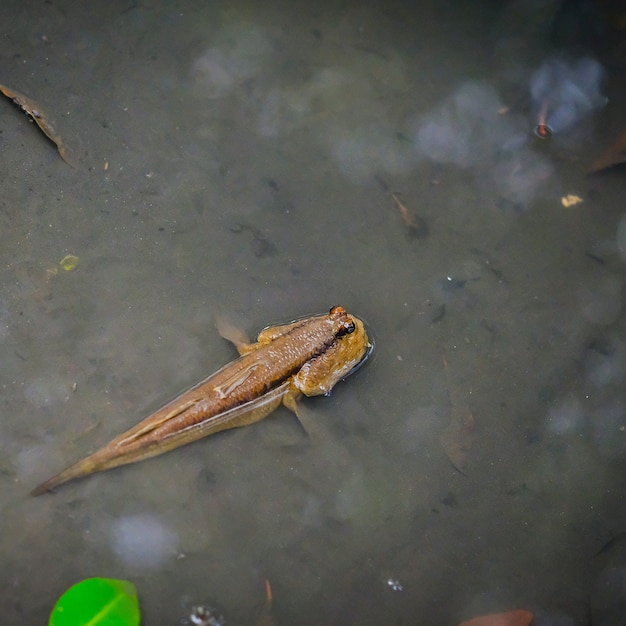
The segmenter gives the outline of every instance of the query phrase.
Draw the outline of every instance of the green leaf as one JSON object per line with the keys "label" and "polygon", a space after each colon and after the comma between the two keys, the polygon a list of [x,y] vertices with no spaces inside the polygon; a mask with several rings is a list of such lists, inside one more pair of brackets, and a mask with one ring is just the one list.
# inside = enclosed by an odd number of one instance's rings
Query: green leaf
{"label": "green leaf", "polygon": [[71,587],[65,592],[57,602],[50,616],[48,626],[138,626],[140,622],[140,615],[137,594],[135,585],[127,581],[103,578],[91,578],[82,581]]}

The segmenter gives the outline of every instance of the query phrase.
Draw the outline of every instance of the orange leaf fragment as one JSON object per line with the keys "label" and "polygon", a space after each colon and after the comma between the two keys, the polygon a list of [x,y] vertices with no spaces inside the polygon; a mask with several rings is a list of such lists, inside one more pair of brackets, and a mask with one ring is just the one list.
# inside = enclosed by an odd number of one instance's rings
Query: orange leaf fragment
{"label": "orange leaf fragment", "polygon": [[462,622],[459,626],[529,626],[532,622],[535,615],[531,612],[526,610],[518,609],[501,613],[478,616]]}

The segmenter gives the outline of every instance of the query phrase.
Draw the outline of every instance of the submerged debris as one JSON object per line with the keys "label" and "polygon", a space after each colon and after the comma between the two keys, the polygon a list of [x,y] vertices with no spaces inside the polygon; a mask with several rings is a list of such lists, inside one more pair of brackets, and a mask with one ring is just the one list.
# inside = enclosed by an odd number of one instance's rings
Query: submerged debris
{"label": "submerged debris", "polygon": [[425,220],[417,215],[412,211],[401,201],[396,193],[391,193],[391,197],[399,210],[403,222],[407,230],[408,236],[412,238],[425,238],[428,234],[428,229]]}
{"label": "submerged debris", "polygon": [[469,407],[464,400],[457,400],[457,393],[450,381],[448,362],[444,352],[442,359],[447,382],[448,391],[451,413],[451,418],[450,422],[440,435],[440,444],[446,456],[454,468],[462,474],[466,474],[467,458],[475,440],[474,427],[475,423],[473,415]]}
{"label": "submerged debris", "polygon": [[618,135],[615,142],[605,151],[594,160],[589,166],[587,172],[589,174],[593,174],[605,171],[617,166],[626,164],[626,129]]}
{"label": "submerged debris", "polygon": [[73,167],[75,166],[71,159],[67,148],[48,117],[38,102],[0,83],[0,92],[10,99],[22,109],[37,125],[40,129],[56,146],[60,156],[67,163]]}
{"label": "submerged debris", "polygon": [[251,246],[254,254],[257,258],[261,258],[275,256],[277,252],[276,246],[269,240],[264,237],[261,231],[247,224],[236,224],[230,228],[230,231],[236,234],[242,233],[246,231],[252,235],[252,239]]}
{"label": "submerged debris", "polygon": [[440,436],[440,443],[448,459],[454,468],[462,474],[466,474],[467,456],[474,442],[474,417],[468,408],[464,414],[456,410],[449,424]]}
{"label": "submerged debris", "polygon": [[223,617],[215,608],[199,605],[192,607],[189,617],[189,623],[195,626],[225,626],[226,623]]}

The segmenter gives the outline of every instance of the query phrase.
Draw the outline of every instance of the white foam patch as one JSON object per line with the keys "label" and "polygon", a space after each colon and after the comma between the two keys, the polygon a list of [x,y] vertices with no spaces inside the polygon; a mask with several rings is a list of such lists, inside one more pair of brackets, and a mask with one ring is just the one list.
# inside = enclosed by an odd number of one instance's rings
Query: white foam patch
{"label": "white foam patch", "polygon": [[626,363],[625,348],[622,342],[616,339],[612,339],[611,342],[601,349],[588,350],[585,355],[584,364],[585,383],[592,386],[597,389],[601,389],[606,388],[612,385],[623,385],[626,377]]}
{"label": "white foam patch", "polygon": [[548,413],[547,424],[548,430],[557,435],[566,435],[581,432],[586,423],[585,414],[580,400],[575,397],[571,396],[562,400],[557,406],[552,408]]}
{"label": "white foam patch", "polygon": [[284,104],[281,89],[274,88],[269,90],[260,104],[260,109],[257,124],[258,131],[262,137],[274,137],[278,135],[282,125],[284,116],[283,109]]}
{"label": "white foam patch", "polygon": [[524,149],[514,152],[504,152],[505,157],[489,168],[486,177],[483,173],[480,178],[486,178],[488,183],[496,191],[521,207],[528,207],[532,202],[540,189],[553,173],[552,164],[528,150]]}
{"label": "white foam patch", "polygon": [[607,276],[596,277],[586,285],[580,288],[579,297],[582,313],[585,319],[593,324],[604,325],[608,325],[615,321],[620,314],[622,309],[622,302],[623,280],[618,275],[605,275]]}
{"label": "white foam patch", "polygon": [[440,163],[452,163],[462,166],[468,166],[470,161],[470,152],[468,143],[464,139],[460,141],[457,132],[458,128],[454,122],[448,118],[448,113],[440,118],[432,117],[425,119],[416,133],[416,146],[428,159]]}
{"label": "white foam patch", "polygon": [[260,134],[267,137],[277,136],[281,133],[289,133],[302,126],[311,127],[321,120],[324,124],[331,123],[336,116],[341,116],[350,105],[352,99],[349,95],[356,79],[350,72],[338,67],[327,67],[322,69],[305,82],[283,87],[274,87],[268,90],[261,102],[257,126]]}
{"label": "white foam patch", "polygon": [[595,409],[592,418],[592,429],[595,442],[601,452],[608,457],[622,457],[626,451],[626,408],[621,400],[615,400]]}
{"label": "white foam patch", "polygon": [[392,129],[377,125],[369,127],[358,128],[350,135],[333,142],[331,146],[331,153],[341,172],[348,178],[357,183],[369,181],[375,173],[381,171],[391,174],[401,174],[411,170],[415,162],[415,157],[395,140]]}
{"label": "white foam patch", "polygon": [[269,43],[261,27],[249,24],[239,24],[226,30],[217,45],[208,49],[193,63],[191,72],[195,85],[198,94],[209,98],[219,98],[227,95],[243,82],[256,74],[267,55],[270,48]]}
{"label": "white foam patch", "polygon": [[9,332],[9,326],[10,314],[8,306],[3,300],[0,300],[0,341],[4,340],[8,336]]}
{"label": "white foam patch", "polygon": [[114,522],[111,531],[111,546],[118,559],[127,566],[142,569],[156,569],[177,553],[178,539],[177,534],[167,526],[156,516],[145,514],[124,517]]}
{"label": "white foam patch", "polygon": [[302,524],[317,528],[321,527],[323,523],[322,506],[320,499],[313,495],[309,495],[306,500],[301,515]]}
{"label": "white foam patch", "polygon": [[[49,444],[40,444],[21,448],[15,459],[16,473],[19,478],[26,483],[33,481],[35,477],[42,478],[43,467],[52,466],[53,462],[47,463],[51,456],[50,448]],[[53,457],[53,461],[57,463],[62,463],[62,459]]]}
{"label": "white foam patch", "polygon": [[356,183],[369,182],[375,173],[401,174],[410,171],[418,160],[409,140],[398,137],[398,125],[390,117],[380,98],[381,90],[406,89],[406,81],[401,62],[394,58],[372,62],[367,73],[353,72],[346,68],[337,66],[324,67],[306,80],[289,85],[271,87],[261,99],[257,123],[258,133],[265,137],[274,137],[303,131],[312,135],[312,140],[328,151],[342,174]]}
{"label": "white foam patch", "polygon": [[27,401],[32,405],[39,409],[53,406],[61,402],[67,401],[71,394],[71,387],[70,383],[54,376],[47,377],[39,377],[32,380],[25,386],[24,394]]}
{"label": "white foam patch", "polygon": [[418,121],[414,136],[415,149],[419,155],[437,163],[451,164],[474,173],[481,183],[490,187],[497,193],[518,205],[525,207],[530,204],[540,189],[552,174],[553,168],[547,160],[532,151],[529,145],[528,124],[523,118],[510,114],[504,106],[496,90],[490,85],[475,81],[468,81],[462,85],[435,109]]}
{"label": "white foam patch", "polygon": [[342,521],[347,521],[357,517],[362,510],[366,507],[369,500],[369,495],[365,486],[364,478],[361,471],[354,471],[338,488],[334,503],[334,514],[336,518]]}
{"label": "white foam patch", "polygon": [[601,92],[603,73],[602,66],[593,59],[587,57],[572,61],[558,58],[547,59],[531,77],[531,95],[535,105],[537,115],[556,133],[567,130],[592,112],[604,106],[608,100]]}
{"label": "white foam patch", "polygon": [[411,454],[416,453],[423,448],[425,434],[428,429],[427,425],[439,419],[435,414],[432,406],[419,406],[410,415],[403,420],[399,421],[396,433],[398,447],[406,452]]}

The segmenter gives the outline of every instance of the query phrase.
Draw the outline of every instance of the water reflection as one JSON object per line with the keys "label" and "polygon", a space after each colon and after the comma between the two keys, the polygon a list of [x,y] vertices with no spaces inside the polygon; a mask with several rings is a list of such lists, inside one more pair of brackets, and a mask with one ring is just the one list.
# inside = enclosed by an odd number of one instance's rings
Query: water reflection
{"label": "water reflection", "polygon": [[[587,614],[586,591],[607,580],[614,589],[624,562],[619,549],[595,569],[590,557],[623,529],[624,299],[623,179],[618,173],[587,180],[580,170],[600,131],[612,135],[609,107],[585,111],[586,142],[538,141],[529,85],[533,74],[552,53],[547,32],[558,7],[515,3],[393,5],[210,5],[188,1],[175,7],[152,1],[131,7],[114,2],[87,10],[63,0],[54,4],[3,3],[0,16],[13,30],[0,44],[7,83],[37,94],[58,112],[64,137],[78,146],[82,167],[74,171],[21,118],[3,117],[2,274],[0,333],[4,417],[0,425],[4,624],[43,623],[61,591],[84,577],[102,574],[136,582],[145,623],[177,623],[195,607],[213,607],[231,624],[254,624],[269,606],[264,581],[271,581],[271,616],[281,624],[369,624],[458,623],[473,616],[524,606],[548,623],[581,623]],[[213,332],[215,314],[226,313],[245,330],[315,312],[335,301],[365,316],[377,337],[377,356],[345,385],[305,406],[317,435],[309,438],[290,413],[279,411],[260,424],[220,435],[145,463],[98,476],[36,501],[25,496],[39,478],[120,432],[235,355]],[[409,238],[392,193],[429,225],[425,236]],[[69,253],[81,258],[75,270],[50,277],[46,272]],[[471,437],[441,439],[471,414]],[[455,450],[464,453],[463,474],[449,460]],[[559,200],[571,193],[583,201],[565,208]]]}

